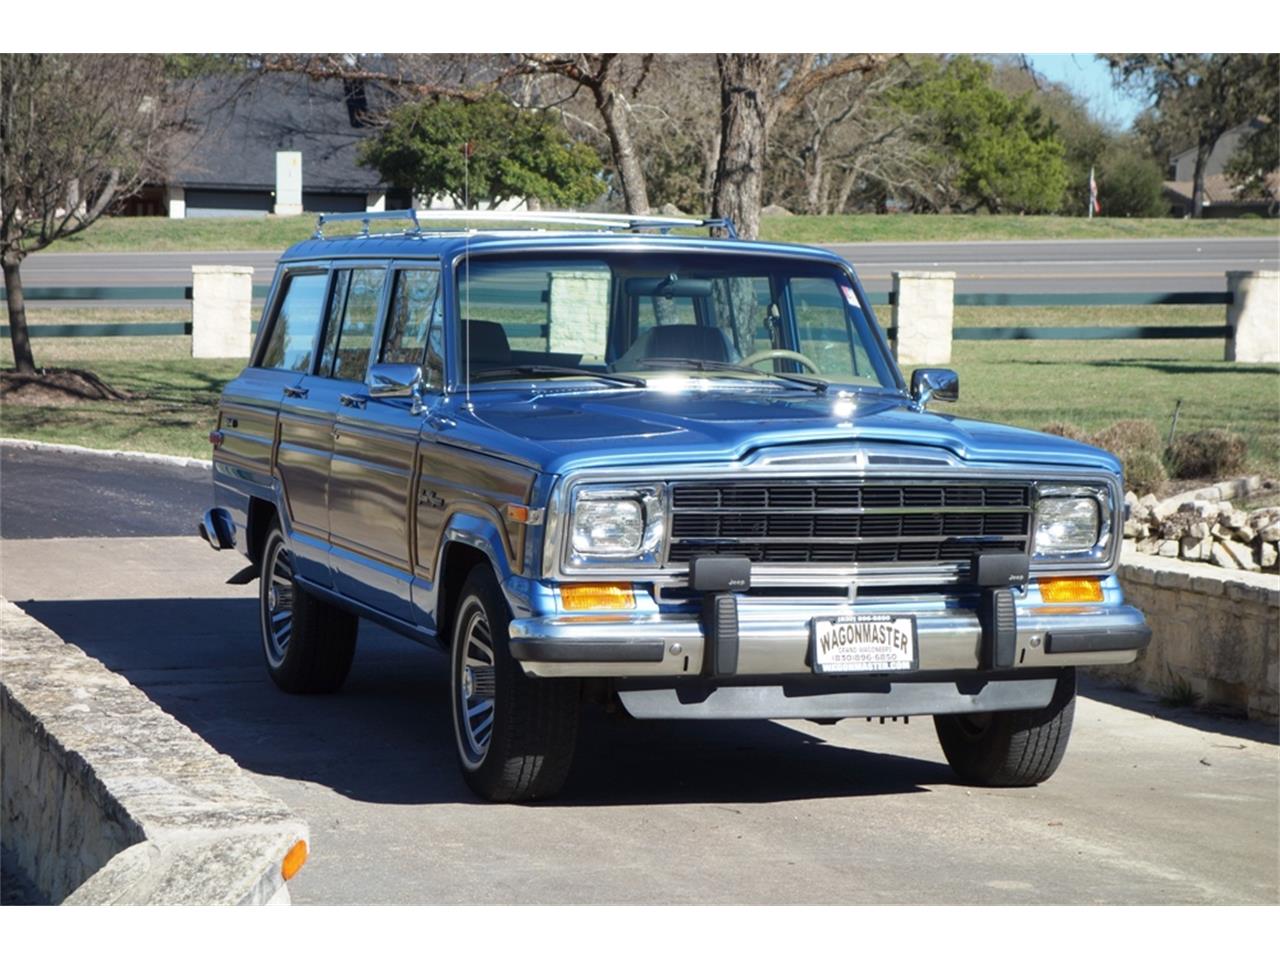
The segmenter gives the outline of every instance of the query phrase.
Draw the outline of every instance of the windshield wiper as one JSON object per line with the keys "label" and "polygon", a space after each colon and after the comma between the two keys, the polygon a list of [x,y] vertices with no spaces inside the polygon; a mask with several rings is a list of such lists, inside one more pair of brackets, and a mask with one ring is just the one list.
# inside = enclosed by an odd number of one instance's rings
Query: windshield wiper
{"label": "windshield wiper", "polygon": [[828,382],[820,379],[792,373],[782,373],[774,371],[763,371],[750,366],[715,360],[688,358],[665,358],[652,357],[636,360],[638,366],[649,368],[674,367],[682,369],[695,369],[701,371],[725,371],[746,373],[783,380],[812,388],[818,393],[826,393],[829,386]]}
{"label": "windshield wiper", "polygon": [[648,383],[642,377],[580,369],[574,367],[550,365],[519,365],[491,368],[473,372],[471,376],[472,381],[493,380],[524,376],[552,378],[553,377],[589,377],[620,386],[637,387],[645,387]]}

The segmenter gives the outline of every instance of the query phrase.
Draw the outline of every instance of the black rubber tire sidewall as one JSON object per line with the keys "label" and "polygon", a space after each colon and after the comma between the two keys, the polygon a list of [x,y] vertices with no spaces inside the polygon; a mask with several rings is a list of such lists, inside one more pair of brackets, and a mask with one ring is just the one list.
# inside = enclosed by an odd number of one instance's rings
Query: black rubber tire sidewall
{"label": "black rubber tire sidewall", "polygon": [[[452,730],[461,773],[469,788],[483,799],[501,802],[517,802],[550,798],[560,790],[569,772],[576,740],[580,705],[580,685],[577,680],[529,678],[509,651],[509,608],[493,573],[487,566],[479,565],[471,570],[458,596],[457,615],[453,617],[450,656],[450,709]],[[487,620],[495,661],[495,701],[493,731],[485,756],[475,767],[464,760],[464,735],[460,729],[459,683],[467,607],[470,599],[479,603]]]}
{"label": "black rubber tire sidewall", "polygon": [[282,663],[273,664],[267,650],[267,592],[270,588],[271,568],[277,551],[290,549],[279,524],[273,524],[264,543],[259,574],[259,615],[260,641],[268,674],[280,689],[293,694],[329,694],[340,689],[350,671],[358,633],[358,617],[334,606],[294,585],[292,633]]}
{"label": "black rubber tire sidewall", "polygon": [[980,734],[972,731],[972,719],[961,715],[938,715],[934,720],[940,744],[952,769],[962,781],[976,785],[995,787],[1030,786],[1044,782],[1056,771],[1064,756],[1072,727],[1076,694],[1075,668],[1067,668],[1058,678],[1051,702],[1044,708],[996,712],[980,715],[987,725]]}

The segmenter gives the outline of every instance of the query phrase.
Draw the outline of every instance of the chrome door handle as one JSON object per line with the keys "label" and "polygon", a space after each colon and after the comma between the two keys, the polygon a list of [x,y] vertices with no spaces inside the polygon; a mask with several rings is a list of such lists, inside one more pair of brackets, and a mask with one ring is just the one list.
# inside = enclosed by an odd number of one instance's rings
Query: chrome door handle
{"label": "chrome door handle", "polygon": [[301,399],[308,397],[309,390],[306,388],[288,386],[283,388],[283,395],[290,398]]}
{"label": "chrome door handle", "polygon": [[357,409],[364,409],[366,405],[366,398],[353,395],[348,395],[344,394],[339,397],[340,404],[346,407]]}

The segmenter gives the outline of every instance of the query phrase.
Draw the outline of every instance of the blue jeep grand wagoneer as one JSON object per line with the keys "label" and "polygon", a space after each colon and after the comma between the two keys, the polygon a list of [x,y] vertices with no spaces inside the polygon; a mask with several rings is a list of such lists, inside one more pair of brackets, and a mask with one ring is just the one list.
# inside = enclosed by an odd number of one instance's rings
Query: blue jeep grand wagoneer
{"label": "blue jeep grand wagoneer", "polygon": [[567,777],[583,702],[615,702],[636,718],[836,718],[933,715],[943,750],[959,778],[985,785],[1037,784],[1059,766],[1071,728],[1077,665],[1130,662],[1150,636],[1140,612],[1125,604],[1115,575],[1124,509],[1119,464],[1110,454],[1065,439],[932,413],[926,405],[958,397],[958,377],[948,370],[916,370],[907,385],[852,267],[823,249],[735,240],[730,223],[605,215],[527,214],[547,231],[524,228],[429,230],[408,211],[410,231],[304,241],[283,254],[248,368],[224,390],[213,439],[215,503],[200,524],[209,543],[246,553],[260,578],[261,639],[269,675],[289,693],[334,692],[352,663],[359,619],[367,618],[450,653],[453,733],[464,780],[483,798],[517,800],[551,796]]}

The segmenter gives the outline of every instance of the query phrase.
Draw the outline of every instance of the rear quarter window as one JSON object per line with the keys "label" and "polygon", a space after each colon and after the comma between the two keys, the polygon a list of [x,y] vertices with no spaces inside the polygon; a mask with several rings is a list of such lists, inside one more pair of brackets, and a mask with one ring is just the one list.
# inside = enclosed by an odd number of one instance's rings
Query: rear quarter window
{"label": "rear quarter window", "polygon": [[258,367],[310,373],[315,352],[317,335],[321,322],[327,277],[324,273],[291,275],[288,279],[285,292],[271,328],[269,339],[258,364]]}

